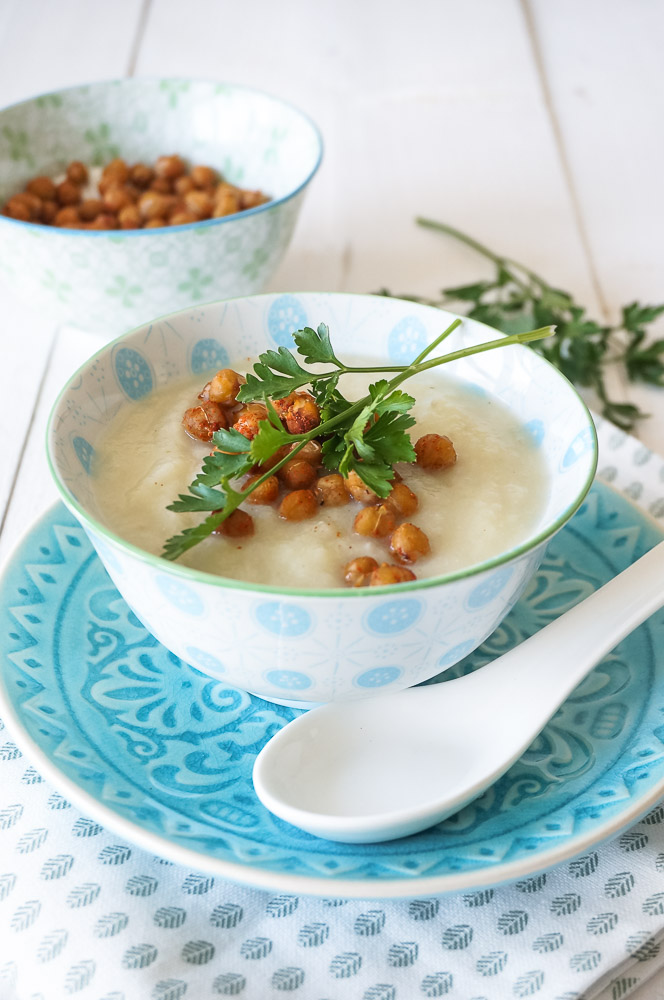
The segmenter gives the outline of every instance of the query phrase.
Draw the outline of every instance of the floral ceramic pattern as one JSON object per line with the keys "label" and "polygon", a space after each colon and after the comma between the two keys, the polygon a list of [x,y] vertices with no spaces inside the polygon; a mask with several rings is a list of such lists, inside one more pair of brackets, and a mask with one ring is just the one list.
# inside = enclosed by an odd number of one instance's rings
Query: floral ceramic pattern
{"label": "floral ceramic pattern", "polygon": [[[537,871],[552,850],[569,856],[603,836],[604,825],[636,818],[664,785],[664,738],[660,708],[664,682],[664,659],[659,635],[664,624],[661,613],[632,634],[585,679],[518,763],[484,796],[432,830],[393,843],[374,845],[335,845],[307,835],[272,817],[255,798],[251,782],[252,761],[266,740],[295,714],[293,709],[271,705],[187,666],[158,644],[120,598],[77,523],[61,507],[52,511],[32,532],[6,574],[1,597],[5,654],[2,681],[12,711],[32,742],[53,760],[71,788],[136,828],[153,834],[162,854],[190,848],[198,852],[199,864],[241,878],[246,865],[269,885],[279,874],[319,879],[361,884],[366,896],[405,887],[469,885],[499,881],[514,864]],[[486,644],[452,671],[459,674],[477,668],[547,623],[638,557],[662,537],[658,527],[610,489],[597,484],[574,519],[550,543],[541,566],[521,600]],[[308,621],[286,604],[264,602],[259,613],[272,634],[307,629]],[[420,602],[407,599],[386,605],[375,625],[406,630],[417,626]],[[398,666],[360,672],[355,682],[372,690]],[[279,681],[294,691],[306,676],[294,671]],[[191,653],[207,671],[213,666],[196,648]]]}
{"label": "floral ceramic pattern", "polygon": [[305,190],[321,159],[321,141],[315,127],[294,108],[257,91],[207,82],[132,79],[73,88],[0,110],[1,204],[37,172],[57,175],[72,158],[100,165],[118,156],[151,162],[165,152],[176,151],[192,161],[217,166],[229,180],[265,190],[274,202],[236,217],[158,231],[87,233],[31,225],[0,217],[0,266],[11,287],[52,320],[67,322],[115,336],[149,319],[200,301],[250,294],[263,288],[278,264],[290,240]]}
{"label": "floral ceramic pattern", "polygon": [[[438,586],[427,580],[396,592],[279,593],[273,589],[222,581],[155,558],[145,562],[104,534],[96,523],[91,479],[80,456],[93,453],[100,434],[121,407],[129,406],[155,387],[191,371],[200,375],[287,341],[300,324],[327,321],[339,351],[351,356],[364,349],[378,357],[410,358],[451,320],[438,310],[380,297],[308,293],[259,296],[203,306],[142,327],[99,353],[64,391],[53,412],[49,448],[64,498],[81,519],[120,592],[150,631],[179,658],[187,661],[194,626],[196,645],[208,664],[224,660],[223,680],[266,698],[308,703],[365,695],[377,686],[391,691],[424,681],[478,645],[490,634],[519,596],[543,554],[544,542],[535,532],[528,546],[514,552],[506,565],[488,566]],[[537,418],[543,424],[538,440],[554,485],[537,531],[563,523],[589,484],[595,461],[593,430],[586,408],[549,365],[531,350],[511,348],[458,361],[453,372],[477,390],[501,396],[524,423]],[[467,320],[450,339],[450,348],[491,338],[489,329]]]}

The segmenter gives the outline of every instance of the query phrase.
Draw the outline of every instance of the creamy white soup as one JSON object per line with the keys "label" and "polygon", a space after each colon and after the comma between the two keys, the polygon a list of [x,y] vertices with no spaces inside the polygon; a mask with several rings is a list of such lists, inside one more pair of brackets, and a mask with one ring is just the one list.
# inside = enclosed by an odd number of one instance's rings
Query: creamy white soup
{"label": "creamy white soup", "polygon": [[[457,454],[457,464],[444,470],[427,470],[415,464],[400,464],[396,468],[420,502],[417,511],[406,519],[421,528],[429,538],[431,552],[410,567],[418,578],[437,576],[484,561],[518,544],[530,534],[543,510],[548,481],[544,463],[529,434],[502,403],[447,375],[422,374],[408,381],[407,389],[417,400],[412,412],[417,422],[410,432],[413,441],[430,432],[450,437]],[[118,413],[97,449],[93,480],[97,506],[103,523],[122,538],[159,556],[166,538],[202,521],[206,514],[176,513],[165,509],[195,477],[212,446],[188,437],[181,424],[184,411],[195,404],[205,379],[200,376],[164,387]],[[273,586],[318,589],[344,586],[344,566],[355,557],[372,556],[379,563],[394,562],[387,539],[355,535],[352,522],[362,506],[354,500],[342,507],[320,507],[313,518],[295,523],[280,518],[277,506],[244,505],[256,522],[254,536],[237,539],[213,535],[180,557],[179,564],[225,577]],[[345,375],[342,388],[347,398],[358,398],[365,394],[367,375]],[[246,371],[251,365],[247,362],[236,369]]]}

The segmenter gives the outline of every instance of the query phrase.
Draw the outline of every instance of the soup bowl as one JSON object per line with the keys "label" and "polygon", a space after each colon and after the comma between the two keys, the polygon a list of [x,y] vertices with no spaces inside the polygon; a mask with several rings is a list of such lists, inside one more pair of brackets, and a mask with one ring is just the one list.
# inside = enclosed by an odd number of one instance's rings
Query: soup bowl
{"label": "soup bowl", "polygon": [[[82,524],[121,595],[150,632],[175,655],[206,674],[264,698],[301,706],[397,690],[428,680],[466,656],[494,630],[519,597],[538,566],[548,539],[564,525],[581,503],[594,477],[597,455],[595,428],[586,406],[564,377],[531,348],[515,345],[461,359],[449,370],[475,392],[499,400],[523,425],[541,455],[548,479],[543,508],[526,537],[487,561],[449,574],[386,587],[351,589],[304,590],[241,582],[191,569],[163,559],[125,541],[105,524],[95,501],[96,450],[108,427],[118,415],[158,388],[193,373],[202,377],[269,348],[293,346],[292,331],[326,321],[340,356],[369,356],[395,365],[410,363],[454,318],[450,313],[400,300],[364,295],[304,293],[245,297],[175,314],[129,332],[95,354],[66,384],[54,406],[49,423],[47,448],[50,467],[64,502]],[[496,338],[496,331],[466,318],[448,340],[450,350]]]}
{"label": "soup bowl", "polygon": [[126,79],[79,86],[46,94],[0,110],[0,207],[36,175],[59,176],[72,159],[100,167],[117,157],[152,164],[161,155],[179,154],[190,164],[212,165],[228,181],[244,188],[262,189],[272,200],[251,209],[220,218],[163,228],[101,231],[59,228],[0,216],[0,275],[17,295],[52,319],[114,336],[156,316],[200,302],[261,291],[279,264],[288,245],[309,183],[321,161],[322,144],[319,132],[306,115],[275,97],[238,85],[183,79]]}

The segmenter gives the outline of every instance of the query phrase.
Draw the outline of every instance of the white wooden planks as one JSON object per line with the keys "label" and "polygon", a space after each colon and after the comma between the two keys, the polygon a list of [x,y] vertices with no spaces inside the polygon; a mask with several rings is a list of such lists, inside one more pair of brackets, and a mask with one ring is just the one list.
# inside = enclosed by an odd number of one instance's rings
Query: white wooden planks
{"label": "white wooden planks", "polygon": [[[664,71],[661,54],[664,47],[664,4],[656,0],[585,0],[581,5],[573,0],[529,0],[559,128],[564,144],[601,294],[612,320],[618,319],[620,307],[638,298],[647,303],[664,303],[664,185],[661,178],[664,161]],[[631,385],[628,394],[654,416],[640,425],[638,435],[650,446],[661,451],[664,447],[664,392]],[[664,336],[664,318],[654,328],[658,336]]]}
{"label": "white wooden planks", "polygon": [[514,256],[521,257],[587,298],[592,290],[542,96],[521,8],[516,0],[496,4],[490,0],[428,0],[411,5],[343,0],[313,4],[296,0],[277,5],[252,2],[230,6],[210,0],[191,0],[185,18],[177,0],[154,0],[136,72],[153,75],[167,66],[174,74],[214,76],[262,87],[298,104],[320,124],[326,144],[325,162],[311,189],[291,251],[274,282],[274,287],[374,290],[384,284],[405,292],[433,293],[439,286],[473,277],[483,270],[482,262],[458,246],[415,229],[414,215],[426,213],[453,223]]}

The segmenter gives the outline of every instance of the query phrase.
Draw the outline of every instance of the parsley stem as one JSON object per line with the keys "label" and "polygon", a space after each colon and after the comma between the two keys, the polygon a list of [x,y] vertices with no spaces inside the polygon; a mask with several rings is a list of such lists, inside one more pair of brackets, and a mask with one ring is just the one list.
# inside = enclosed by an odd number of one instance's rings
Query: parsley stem
{"label": "parsley stem", "polygon": [[[461,349],[438,358],[417,365],[406,377],[410,377],[410,374],[416,374],[461,358],[485,352],[497,348],[517,344],[527,343],[531,341],[543,339],[553,335],[555,328],[551,326],[547,326],[524,333],[515,334]],[[399,384],[396,379],[391,381]]]}
{"label": "parsley stem", "polygon": [[[422,227],[444,233],[455,238],[491,261],[498,267],[508,272],[512,281],[525,292],[530,293],[528,285],[518,277],[510,267],[515,265],[514,261],[498,255],[475,239],[447,224],[422,217],[417,217],[415,222]],[[548,287],[545,282],[534,273],[521,265],[516,264],[529,278],[541,287]]]}
{"label": "parsley stem", "polygon": [[421,362],[460,325],[462,321],[460,318],[456,318],[443,332],[440,336],[433,341],[429,346],[425,348],[411,364],[411,366],[416,366]]}
{"label": "parsley stem", "polygon": [[[440,357],[418,364],[414,362],[407,366],[396,369],[400,373],[389,381],[387,390],[391,391],[412,376],[458,359],[501,347],[543,339],[552,335],[554,328],[547,326],[531,331],[505,336],[477,345],[472,345]],[[291,439],[300,441],[304,444],[333,430],[339,425],[348,422],[350,418],[357,416],[365,406],[371,402],[371,395],[366,395],[341,413],[308,432],[298,435],[293,435]],[[424,356],[443,338],[438,338],[420,356]],[[457,319],[448,331],[458,326],[461,320]],[[380,372],[391,369],[379,369]]]}

